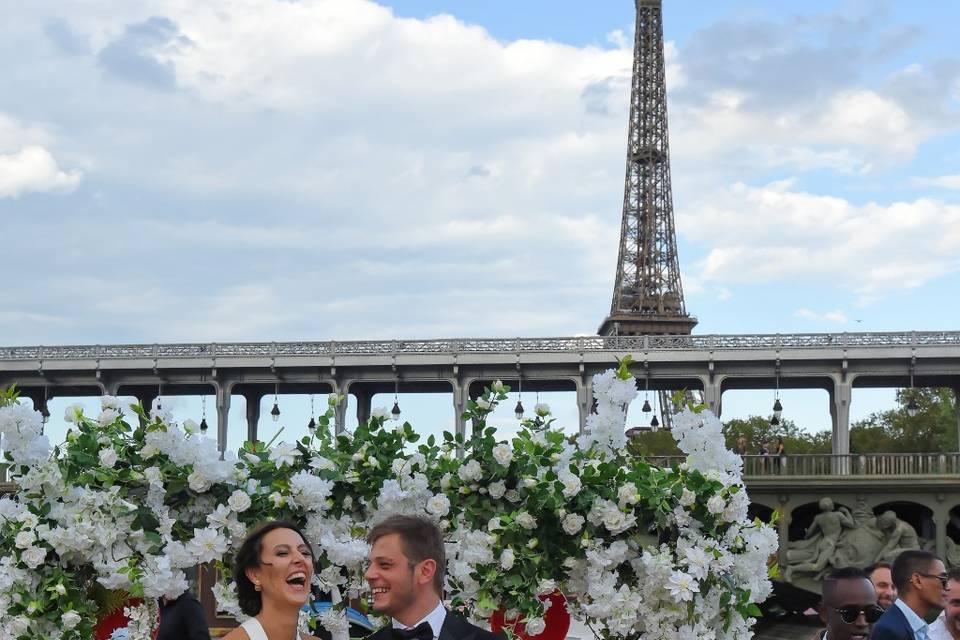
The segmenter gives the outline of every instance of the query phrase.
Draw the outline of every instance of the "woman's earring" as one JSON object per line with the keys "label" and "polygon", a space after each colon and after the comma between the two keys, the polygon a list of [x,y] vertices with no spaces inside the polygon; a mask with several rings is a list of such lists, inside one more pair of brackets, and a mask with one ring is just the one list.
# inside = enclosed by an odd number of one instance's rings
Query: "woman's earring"
{"label": "woman's earring", "polygon": [[255,591],[260,592],[261,590],[261,585],[259,581],[257,581],[254,583]]}

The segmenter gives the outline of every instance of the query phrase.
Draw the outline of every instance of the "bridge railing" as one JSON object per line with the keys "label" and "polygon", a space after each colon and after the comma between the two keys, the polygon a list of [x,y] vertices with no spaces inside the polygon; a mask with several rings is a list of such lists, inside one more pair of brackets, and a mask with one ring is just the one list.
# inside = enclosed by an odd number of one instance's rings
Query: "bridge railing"
{"label": "bridge railing", "polygon": [[902,332],[711,335],[588,336],[532,338],[476,338],[409,340],[301,342],[147,344],[38,346],[0,347],[0,361],[100,359],[151,359],[364,355],[515,353],[584,353],[591,352],[767,350],[878,347],[960,346],[960,331]]}
{"label": "bridge railing", "polygon": [[[786,476],[894,476],[911,475],[915,476],[960,475],[960,452],[945,453],[890,453],[868,454],[797,454],[778,457],[774,456],[749,455],[743,456],[744,464],[743,475],[747,478]],[[685,459],[681,456],[653,456],[647,458],[651,463],[662,466],[682,463]]]}

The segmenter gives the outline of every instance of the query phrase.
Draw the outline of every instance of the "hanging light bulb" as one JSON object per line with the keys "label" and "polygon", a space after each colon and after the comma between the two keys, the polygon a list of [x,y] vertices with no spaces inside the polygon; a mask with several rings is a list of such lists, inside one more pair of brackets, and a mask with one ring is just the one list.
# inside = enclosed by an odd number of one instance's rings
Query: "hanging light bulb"
{"label": "hanging light bulb", "polygon": [[391,411],[391,419],[397,422],[400,418],[401,412],[398,401],[399,381],[398,376],[395,380],[395,401],[393,407]]}
{"label": "hanging light bulb", "polygon": [[273,422],[278,422],[281,413],[278,404],[278,382],[275,386],[275,401],[272,409],[270,413],[272,417]]}
{"label": "hanging light bulb", "polygon": [[652,409],[651,405],[648,399],[645,399],[645,400],[642,407],[642,412],[647,413],[651,413]]}
{"label": "hanging light bulb", "polygon": [[391,416],[392,420],[397,421],[399,420],[401,414],[401,410],[399,406],[398,401],[395,400],[395,402],[391,411]]}
{"label": "hanging light bulb", "polygon": [[778,416],[777,416],[775,412],[771,417],[769,421],[770,426],[779,426],[780,424],[780,420]]}
{"label": "hanging light bulb", "polygon": [[908,416],[912,418],[917,416],[919,411],[919,407],[917,403],[915,398],[911,395],[906,408]]}
{"label": "hanging light bulb", "polygon": [[162,381],[158,386],[158,395],[156,401],[156,410],[158,413],[162,411]]}
{"label": "hanging light bulb", "polygon": [[42,424],[46,424],[49,420],[50,416],[50,413],[48,405],[48,389],[46,385],[44,387],[44,395],[43,402],[40,408],[40,412],[42,419]]}
{"label": "hanging light bulb", "polygon": [[314,416],[315,412],[314,403],[314,396],[312,393],[310,396],[310,419],[307,426],[308,430],[312,433],[316,428],[317,424]]}
{"label": "hanging light bulb", "polygon": [[201,434],[205,434],[208,430],[208,424],[206,418],[206,395],[201,396],[202,408],[202,418],[199,426]]}
{"label": "hanging light bulb", "polygon": [[649,374],[645,378],[645,399],[641,410],[644,413],[649,413],[653,410],[649,401]]}
{"label": "hanging light bulb", "polygon": [[660,423],[656,415],[653,415],[650,424],[651,431],[655,432],[659,429]]}
{"label": "hanging light bulb", "polygon": [[775,401],[773,405],[773,415],[778,419],[781,417],[783,408],[781,402],[779,398],[775,398]]}
{"label": "hanging light bulb", "polygon": [[524,414],[525,410],[522,404],[522,377],[518,375],[518,401],[515,408],[515,416],[518,421],[523,419]]}

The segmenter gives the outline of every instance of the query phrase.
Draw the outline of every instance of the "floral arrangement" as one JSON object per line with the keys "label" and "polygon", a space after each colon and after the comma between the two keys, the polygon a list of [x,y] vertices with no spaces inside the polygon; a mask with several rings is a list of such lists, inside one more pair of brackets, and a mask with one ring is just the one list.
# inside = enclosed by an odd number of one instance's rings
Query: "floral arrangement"
{"label": "floral arrangement", "polygon": [[[541,406],[510,442],[499,441],[485,420],[510,389],[497,381],[467,407],[473,435],[420,439],[408,423],[393,428],[382,410],[352,433],[334,433],[334,407],[344,398],[333,396],[312,433],[296,443],[245,444],[238,455],[220,457],[215,444],[189,419],[180,424],[157,409],[148,414],[137,404],[126,410],[116,398],[102,397],[100,416],[91,419],[72,406],[66,416],[73,424],[65,443],[54,448],[41,433],[41,416],[10,398],[0,410],[0,430],[11,476],[20,490],[0,500],[0,640],[91,638],[98,611],[91,594],[97,588],[126,592],[144,603],[129,609],[129,638],[147,640],[156,621],[155,601],[159,596],[176,597],[188,588],[184,570],[205,562],[218,566],[223,580],[213,588],[220,608],[241,618],[229,570],[232,555],[250,526],[265,519],[282,518],[299,522],[319,553],[315,582],[336,601],[363,596],[367,529],[385,516],[400,512],[434,518],[446,535],[449,604],[483,621],[499,608],[534,636],[543,632],[547,595],[561,593],[572,615],[585,621],[599,637],[668,640],[749,638],[757,604],[769,596],[768,563],[777,546],[776,532],[766,524],[748,521],[740,458],[724,448],[718,418],[696,407],[674,416],[674,434],[688,461],[672,468],[658,468],[625,453],[625,408],[638,392],[626,357],[618,368],[593,377],[597,412],[589,417],[587,433],[574,440],[553,427],[548,407]],[[319,620],[337,638],[347,637],[343,606],[335,606]]]}

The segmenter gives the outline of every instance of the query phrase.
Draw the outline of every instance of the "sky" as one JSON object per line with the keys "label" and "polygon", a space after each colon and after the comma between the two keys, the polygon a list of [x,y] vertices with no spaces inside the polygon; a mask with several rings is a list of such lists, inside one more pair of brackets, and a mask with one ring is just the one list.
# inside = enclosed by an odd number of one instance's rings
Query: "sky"
{"label": "sky", "polygon": [[[0,311],[0,341],[3,345],[199,341],[541,336],[593,334],[610,308],[621,213],[634,5],[630,0],[483,0],[231,0],[222,2],[87,0],[0,1],[5,20],[0,23],[0,214],[6,237],[0,263],[7,283]],[[960,246],[960,56],[954,42],[960,2],[863,0],[747,1],[665,0],[664,12],[674,205],[686,303],[700,334],[957,329]],[[825,392],[785,392],[786,411],[812,431],[829,425]],[[725,393],[724,417],[769,411],[773,393]],[[855,391],[854,418],[890,405],[893,391]]]}

